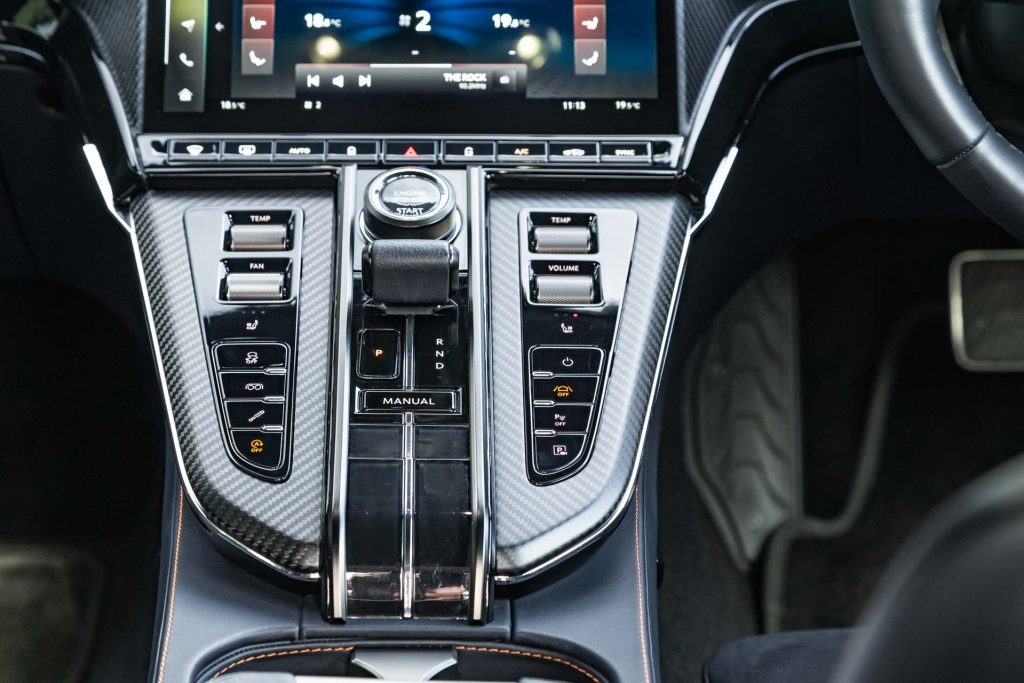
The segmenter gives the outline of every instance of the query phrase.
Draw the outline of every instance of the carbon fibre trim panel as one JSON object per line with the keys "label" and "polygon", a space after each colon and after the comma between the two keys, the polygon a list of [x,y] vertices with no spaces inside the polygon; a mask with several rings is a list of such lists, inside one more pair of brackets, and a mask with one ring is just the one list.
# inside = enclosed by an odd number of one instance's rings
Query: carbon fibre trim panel
{"label": "carbon fibre trim panel", "polygon": [[[639,455],[649,401],[659,367],[661,344],[668,325],[691,210],[684,200],[671,194],[637,193],[528,193],[494,191],[489,198],[494,437],[493,475],[498,575],[508,582],[531,572],[574,547],[608,522],[627,498]],[[544,487],[533,486],[527,479],[523,388],[523,366],[517,221],[521,210],[537,206],[556,206],[571,210],[629,208],[639,215],[634,253],[608,376],[604,407],[589,465],[571,479]]]}
{"label": "carbon fibre trim panel", "polygon": [[757,0],[682,0],[683,6],[679,12],[682,16],[679,39],[685,47],[685,70],[681,72],[684,76],[680,80],[681,98],[686,113],[692,112],[717,54],[728,35],[730,26],[745,10],[757,4]]}
{"label": "carbon fibre trim panel", "polygon": [[68,5],[74,7],[84,16],[91,31],[100,55],[109,68],[123,104],[126,116],[134,131],[141,129],[145,64],[145,39],[147,23],[147,9],[145,0],[68,0]]}
{"label": "carbon fibre trim panel", "polygon": [[[132,205],[132,216],[137,236],[178,439],[182,465],[203,516],[218,529],[287,573],[313,578],[318,572],[323,500],[329,366],[334,227],[334,194],[322,191],[212,192],[147,192]],[[235,468],[227,455],[217,419],[217,410],[191,275],[183,219],[186,209],[202,207],[257,207],[262,206],[301,206],[305,216],[298,344],[296,351],[295,411],[292,473],[286,482],[275,484],[260,481]]]}

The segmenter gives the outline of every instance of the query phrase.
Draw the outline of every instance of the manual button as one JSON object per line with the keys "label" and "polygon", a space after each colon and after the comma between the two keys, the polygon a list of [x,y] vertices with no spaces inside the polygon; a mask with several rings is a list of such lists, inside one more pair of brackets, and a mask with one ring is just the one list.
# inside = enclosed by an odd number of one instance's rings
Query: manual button
{"label": "manual button", "polygon": [[404,412],[427,413],[461,413],[461,408],[458,391],[398,390],[364,390],[360,393],[359,412],[368,413],[400,413]]}

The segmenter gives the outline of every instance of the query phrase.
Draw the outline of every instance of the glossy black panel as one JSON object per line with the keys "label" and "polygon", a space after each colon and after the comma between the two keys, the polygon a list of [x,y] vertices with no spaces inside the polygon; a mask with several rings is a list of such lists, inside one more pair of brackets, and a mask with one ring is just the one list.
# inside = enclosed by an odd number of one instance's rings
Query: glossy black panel
{"label": "glossy black panel", "polygon": [[465,613],[465,601],[467,597],[470,535],[469,484],[469,463],[465,461],[450,462],[426,461],[416,463],[416,511],[414,519],[414,556],[415,574],[414,613],[418,616],[454,616]]}
{"label": "glossy black panel", "polygon": [[350,613],[356,616],[363,614],[400,616],[401,612],[400,579],[402,560],[403,516],[402,461],[352,459],[349,463],[346,530],[346,552],[349,589],[352,594],[348,604]]}
{"label": "glossy black panel", "polygon": [[415,456],[417,460],[468,460],[470,456],[469,433],[468,427],[418,426],[415,431]]}

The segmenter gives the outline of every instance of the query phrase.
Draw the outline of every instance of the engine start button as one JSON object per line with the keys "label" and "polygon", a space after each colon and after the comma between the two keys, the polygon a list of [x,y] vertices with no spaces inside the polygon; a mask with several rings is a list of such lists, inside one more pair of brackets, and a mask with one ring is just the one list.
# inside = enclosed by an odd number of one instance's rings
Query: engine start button
{"label": "engine start button", "polygon": [[451,237],[457,231],[459,219],[455,206],[455,198],[452,186],[443,176],[425,169],[409,167],[393,169],[380,174],[367,186],[364,204],[363,225],[371,238],[418,238],[435,239]]}
{"label": "engine start button", "polygon": [[381,204],[393,215],[403,217],[420,217],[433,211],[442,200],[442,193],[439,187],[431,180],[418,175],[399,176],[390,179],[381,190],[380,195]]}

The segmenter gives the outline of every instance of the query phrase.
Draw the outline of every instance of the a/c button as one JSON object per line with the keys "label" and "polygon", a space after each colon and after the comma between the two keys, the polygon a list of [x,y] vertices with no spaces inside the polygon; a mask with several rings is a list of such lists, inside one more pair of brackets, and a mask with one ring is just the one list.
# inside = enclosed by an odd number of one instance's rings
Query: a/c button
{"label": "a/c button", "polygon": [[592,347],[539,347],[532,350],[531,355],[531,369],[533,373],[570,374],[597,374],[601,372],[604,354],[601,349]]}

